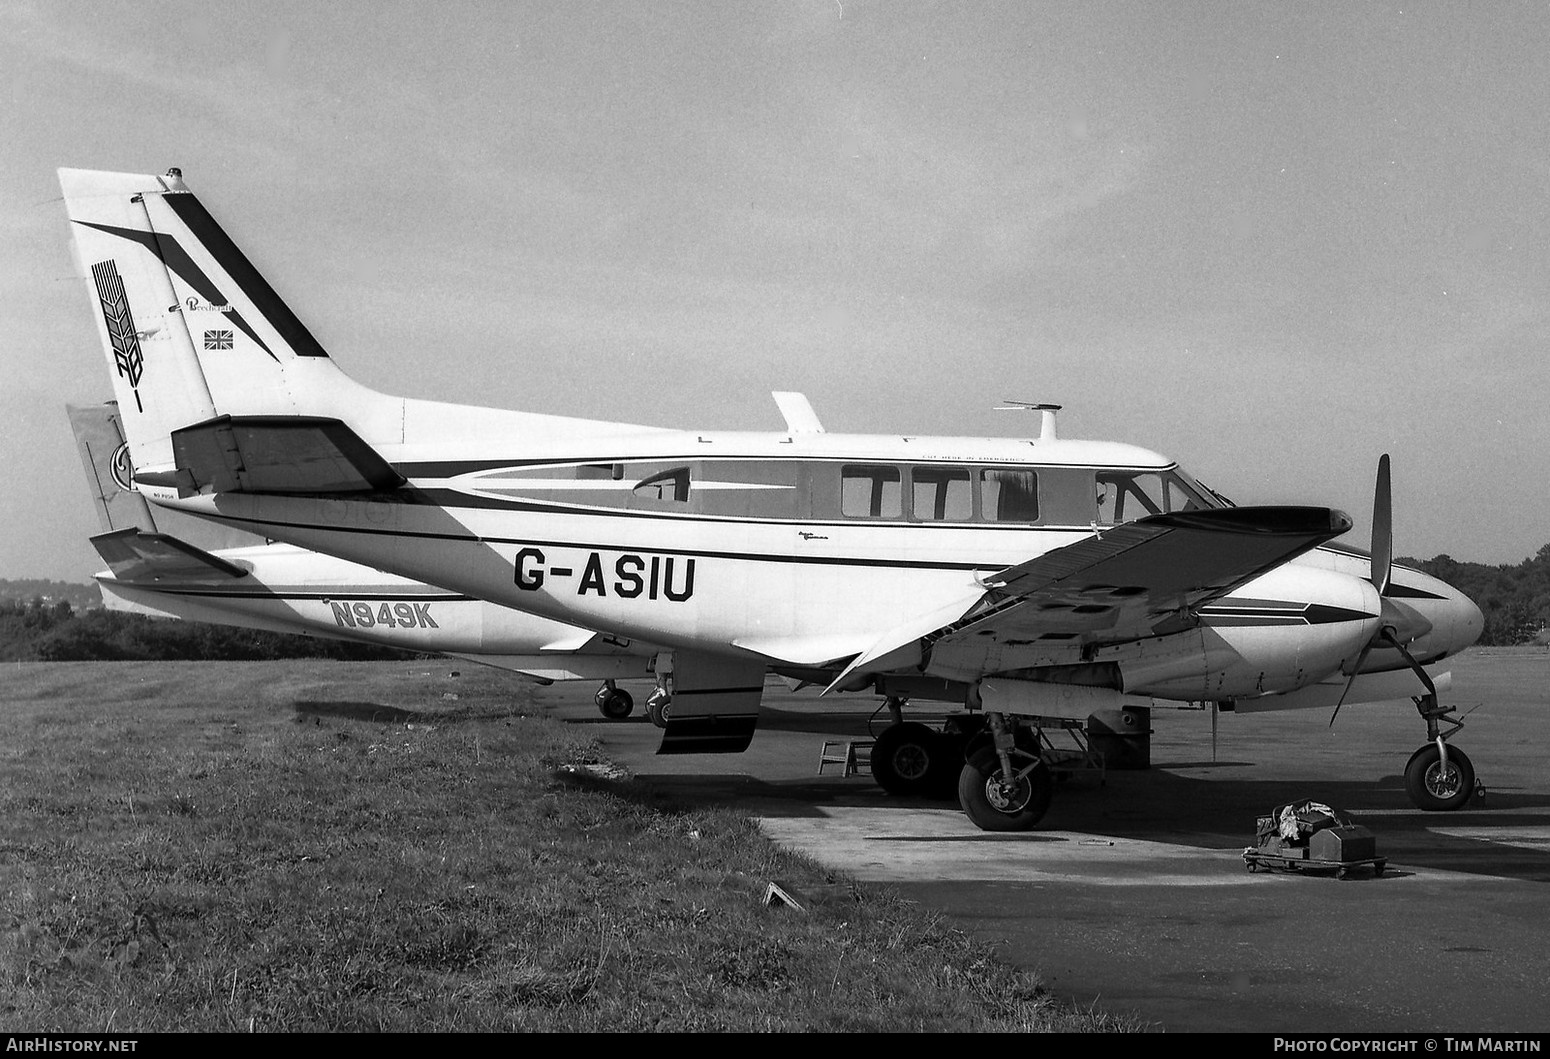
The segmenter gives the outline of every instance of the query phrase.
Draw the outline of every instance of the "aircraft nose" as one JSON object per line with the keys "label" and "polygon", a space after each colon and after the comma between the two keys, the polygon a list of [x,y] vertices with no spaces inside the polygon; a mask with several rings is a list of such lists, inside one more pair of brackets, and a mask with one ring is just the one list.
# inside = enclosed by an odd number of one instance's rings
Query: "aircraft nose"
{"label": "aircraft nose", "polygon": [[1459,650],[1474,644],[1482,634],[1484,622],[1483,613],[1475,603],[1461,592],[1452,589],[1451,605],[1458,615],[1455,620],[1457,631],[1456,635],[1460,642]]}

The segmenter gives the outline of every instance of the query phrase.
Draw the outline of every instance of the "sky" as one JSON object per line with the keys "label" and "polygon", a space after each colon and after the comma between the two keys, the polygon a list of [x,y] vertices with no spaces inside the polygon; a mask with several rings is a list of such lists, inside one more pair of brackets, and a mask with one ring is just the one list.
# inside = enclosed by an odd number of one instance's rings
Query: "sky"
{"label": "sky", "polygon": [[694,429],[781,429],[771,390],[805,391],[830,432],[1035,436],[1036,417],[993,410],[1006,399],[1061,403],[1061,435],[1128,442],[1163,453],[1236,502],[1332,505],[1353,515],[1352,543],[1367,545],[1377,458],[1392,453],[1395,554],[1517,564],[1550,542],[1550,362],[1550,9],[1539,3],[963,2],[768,0],[761,2],[140,2],[0,0],[0,226],[0,578],[88,579],[101,565],[86,539],[98,529],[63,406],[112,397],[87,295],[73,268],[56,167],[159,173],[173,166],[347,373],[376,389],[417,397]]}

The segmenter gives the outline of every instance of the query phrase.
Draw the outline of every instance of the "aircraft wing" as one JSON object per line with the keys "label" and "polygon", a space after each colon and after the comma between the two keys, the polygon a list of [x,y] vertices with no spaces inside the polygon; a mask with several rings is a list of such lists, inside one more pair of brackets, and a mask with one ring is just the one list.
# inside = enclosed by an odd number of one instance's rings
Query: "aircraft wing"
{"label": "aircraft wing", "polygon": [[90,540],[117,579],[127,582],[208,582],[214,580],[228,580],[247,576],[247,570],[174,537],[158,533],[145,533],[134,527],[93,536]]}
{"label": "aircraft wing", "polygon": [[1157,515],[1103,529],[1094,536],[984,577],[985,593],[959,617],[924,632],[919,619],[902,625],[861,654],[829,687],[852,685],[861,675],[922,662],[930,652],[945,649],[959,659],[985,658],[981,676],[998,670],[992,659],[1003,648],[1122,642],[1188,628],[1197,608],[1351,528],[1350,517],[1333,509],[1302,507],[1239,507]]}

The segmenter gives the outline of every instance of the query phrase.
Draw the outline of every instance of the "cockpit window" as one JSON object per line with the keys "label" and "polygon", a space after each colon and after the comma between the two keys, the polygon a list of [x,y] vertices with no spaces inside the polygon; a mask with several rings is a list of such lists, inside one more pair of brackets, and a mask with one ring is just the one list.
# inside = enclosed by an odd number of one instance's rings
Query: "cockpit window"
{"label": "cockpit window", "polygon": [[1210,495],[1181,474],[1174,471],[1148,471],[1104,470],[1097,473],[1098,523],[1108,525],[1131,521],[1155,514],[1190,511],[1223,506]]}

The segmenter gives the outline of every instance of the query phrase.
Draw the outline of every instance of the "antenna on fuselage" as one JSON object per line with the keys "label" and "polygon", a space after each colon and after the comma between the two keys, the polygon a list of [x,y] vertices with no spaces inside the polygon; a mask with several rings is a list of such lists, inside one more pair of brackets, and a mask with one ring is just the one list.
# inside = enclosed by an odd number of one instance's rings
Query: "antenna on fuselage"
{"label": "antenna on fuselage", "polygon": [[1055,415],[1063,406],[1056,404],[1036,403],[1009,400],[993,409],[999,411],[1037,411],[1041,413],[1041,427],[1038,441],[1057,441],[1056,419]]}

